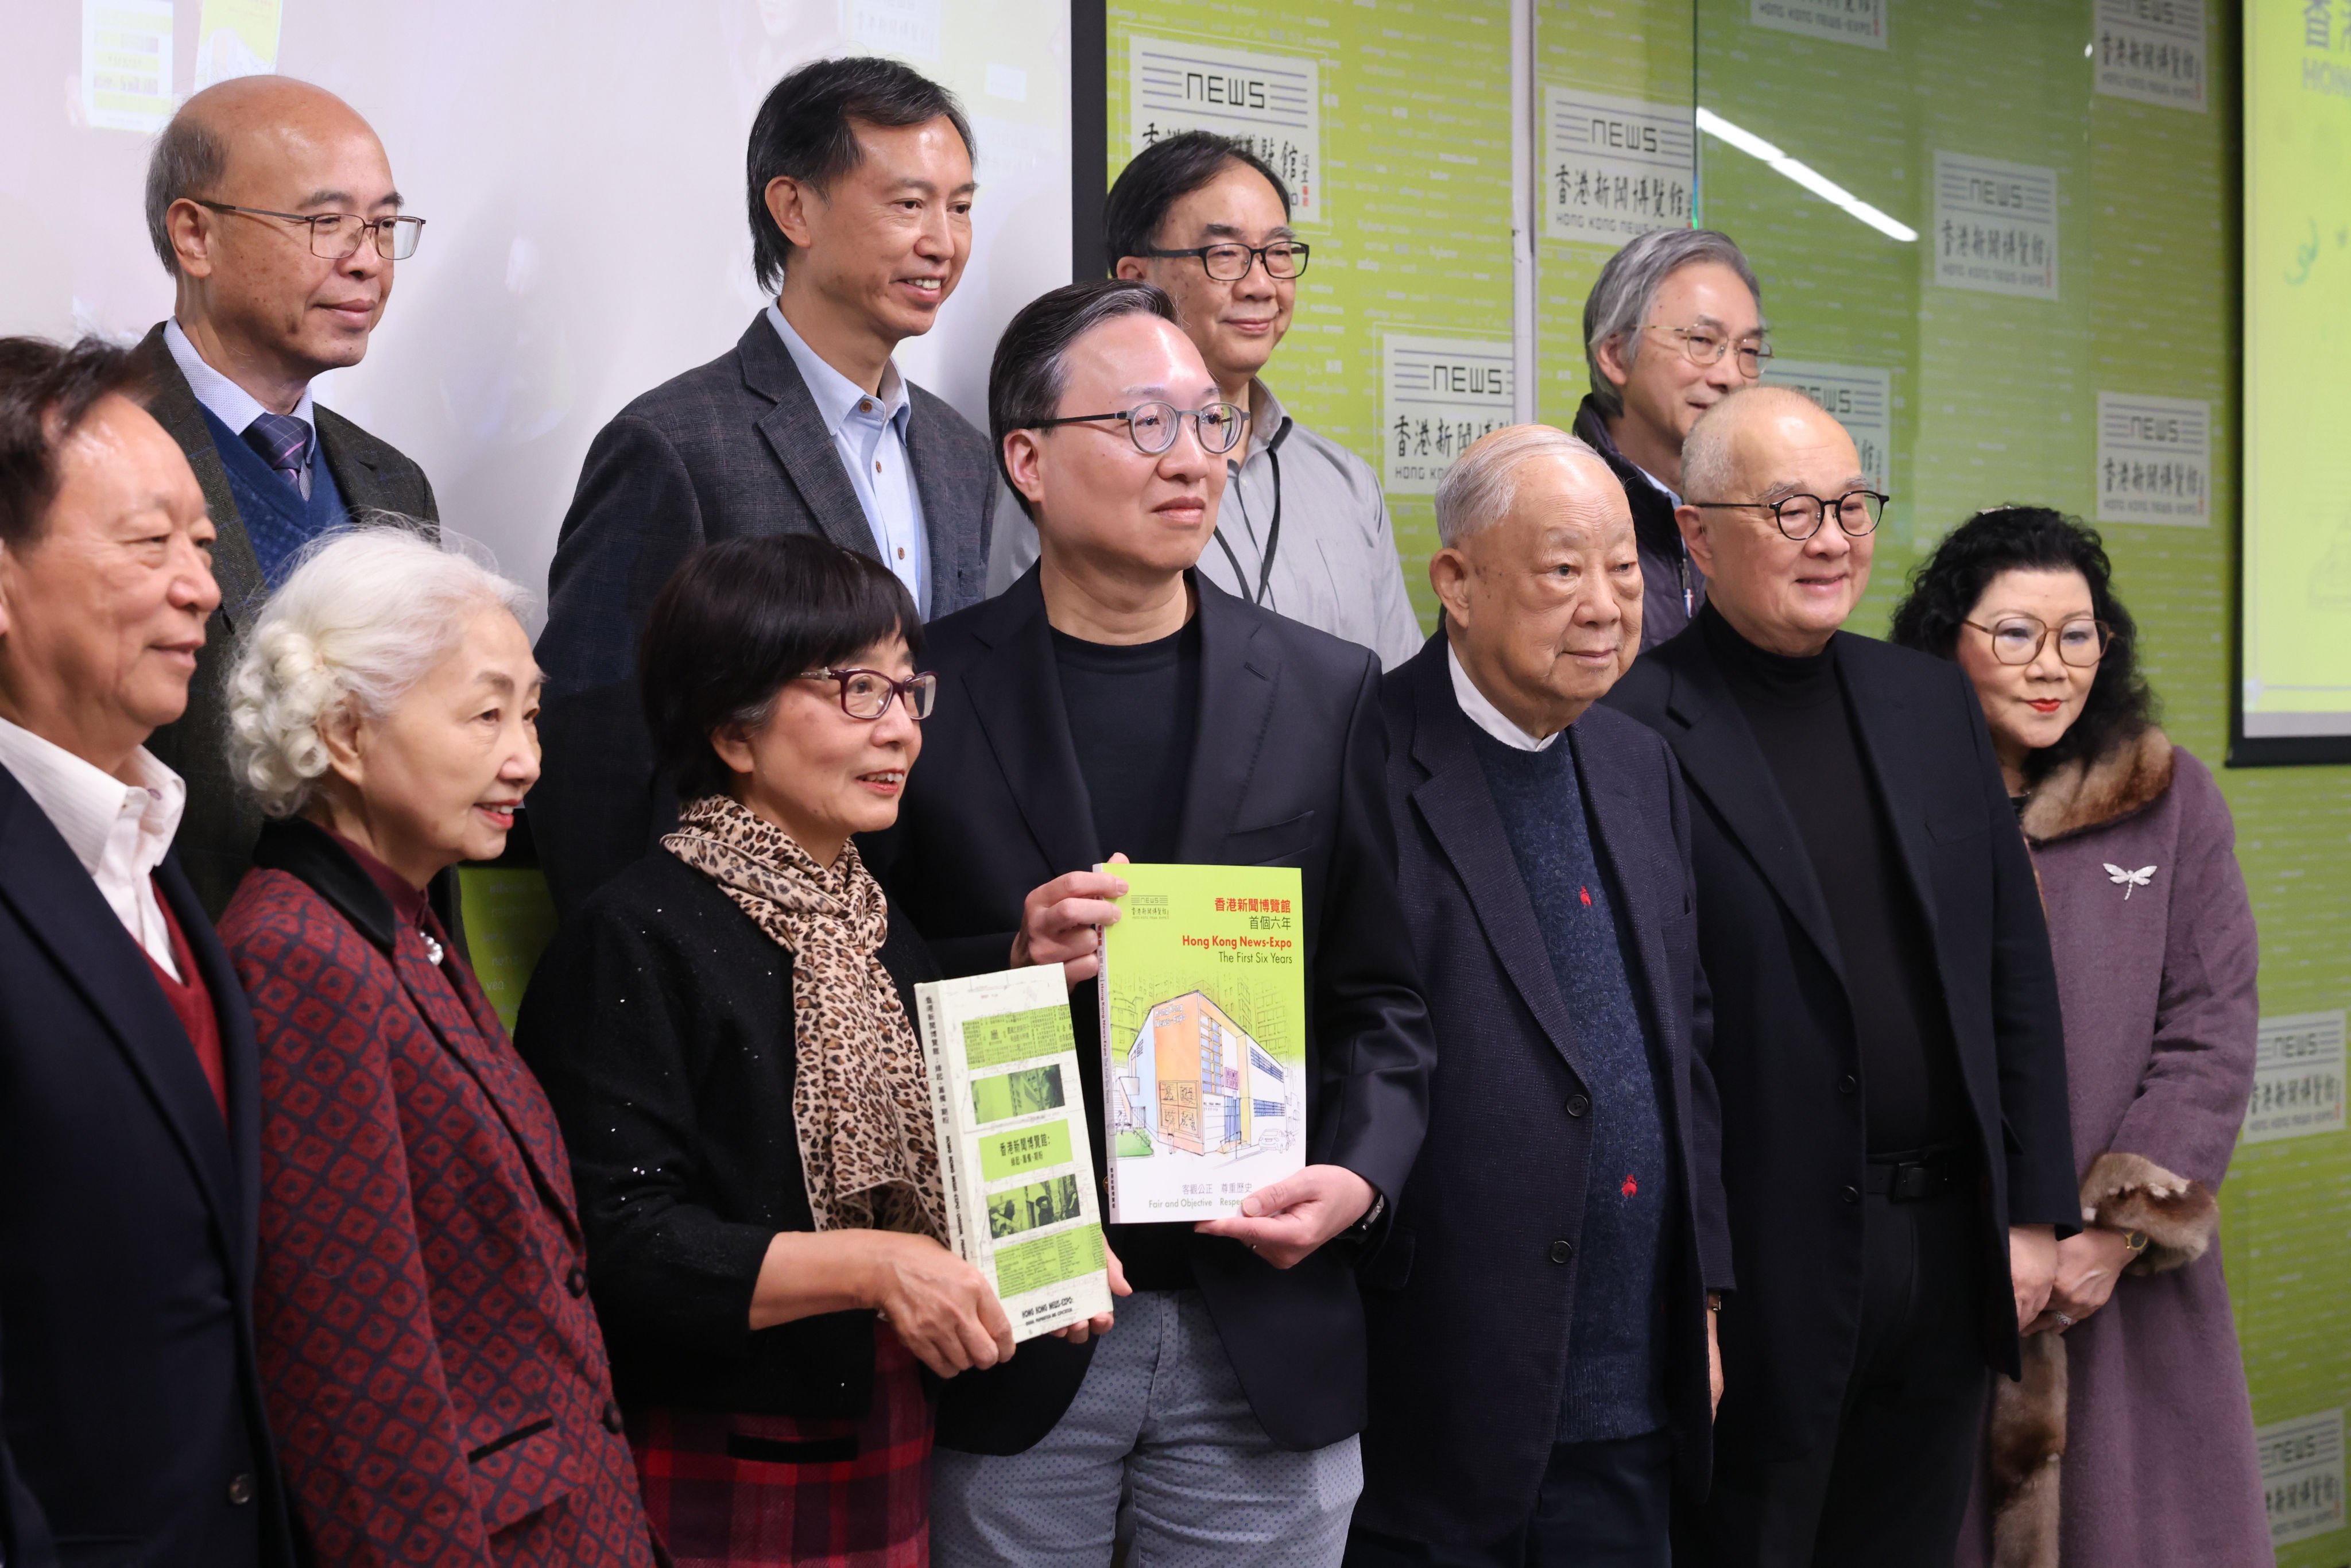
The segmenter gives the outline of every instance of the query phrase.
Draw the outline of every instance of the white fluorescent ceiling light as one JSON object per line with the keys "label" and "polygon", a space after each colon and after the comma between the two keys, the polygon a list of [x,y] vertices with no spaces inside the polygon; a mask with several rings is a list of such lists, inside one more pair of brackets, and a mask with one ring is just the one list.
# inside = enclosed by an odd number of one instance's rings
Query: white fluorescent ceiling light
{"label": "white fluorescent ceiling light", "polygon": [[1844,211],[1861,222],[1901,243],[1916,243],[1917,232],[1859,198],[1771,142],[1730,122],[1702,106],[1696,110],[1697,127],[1764,163],[1786,178]]}

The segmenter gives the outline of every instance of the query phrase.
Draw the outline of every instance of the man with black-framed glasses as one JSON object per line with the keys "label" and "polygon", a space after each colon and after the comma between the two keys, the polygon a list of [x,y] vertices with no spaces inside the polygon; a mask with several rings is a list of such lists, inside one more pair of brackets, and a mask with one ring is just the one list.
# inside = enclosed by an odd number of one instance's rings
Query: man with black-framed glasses
{"label": "man with black-framed glasses", "polygon": [[[867,864],[950,976],[1065,962],[1077,1040],[1096,1040],[1100,928],[1119,919],[1117,861],[1299,867],[1309,1012],[1307,1166],[1250,1197],[1256,1215],[1208,1223],[1110,1226],[1107,1239],[1134,1291],[1118,1301],[1116,1330],[1096,1343],[1030,1340],[1003,1366],[957,1376],[942,1396],[932,1498],[932,1560],[946,1568],[1008,1563],[1058,1568],[1108,1562],[1123,1489],[1133,1498],[1134,1562],[1232,1568],[1339,1563],[1361,1477],[1356,1435],[1365,1417],[1367,1340],[1353,1266],[1418,1153],[1433,1044],[1397,893],[1397,855],[1384,794],[1380,666],[1372,653],[1227,594],[1195,568],[1213,529],[1240,422],[1161,290],[1142,281],[1096,280],[1050,291],[1008,325],[992,365],[989,409],[1000,474],[1041,537],[1041,558],[1003,594],[927,626],[925,647],[942,690],[894,828],[860,845]],[[1097,1172],[1105,1149],[1100,1052],[1079,1052]]]}
{"label": "man with black-framed glasses", "polygon": [[213,567],[223,594],[180,721],[157,732],[150,748],[189,781],[189,800],[177,841],[181,860],[206,908],[217,916],[244,873],[262,821],[248,794],[229,779],[220,748],[226,663],[237,631],[312,539],[359,517],[396,516],[429,531],[438,518],[433,490],[421,466],[391,445],[314,402],[311,383],[326,371],[360,363],[391,295],[397,263],[414,255],[424,220],[405,214],[381,141],[364,120],[330,92],[287,78],[262,76],[224,81],[190,98],[155,142],[144,198],[150,242],[176,283],[173,314],[146,335],[136,354],[156,393],[152,411],[189,457],[218,532]]}
{"label": "man with black-framed glasses", "polygon": [[1771,355],[1760,304],[1760,282],[1735,241],[1717,231],[1661,229],[1638,236],[1608,259],[1587,298],[1583,319],[1590,387],[1579,408],[1573,432],[1597,450],[1623,484],[1634,513],[1645,580],[1644,647],[1654,647],[1684,629],[1706,597],[1707,579],[1683,543],[1674,516],[1683,490],[1681,453],[1695,421],[1723,397],[1758,382]]}
{"label": "man with black-framed glasses", "polygon": [[[1378,476],[1362,456],[1294,420],[1261,376],[1290,326],[1299,278],[1307,271],[1312,247],[1291,228],[1290,193],[1279,174],[1242,143],[1200,130],[1163,138],[1125,165],[1108,195],[1104,216],[1108,260],[1114,277],[1149,281],[1166,292],[1225,401],[1246,411],[1248,434],[1224,459],[1228,483],[1198,570],[1217,585],[1259,605],[1374,650],[1390,668],[1410,658],[1422,644]],[[989,591],[999,593],[1038,558],[1037,532],[1007,495],[999,500],[989,563]]]}
{"label": "man with black-framed glasses", "polygon": [[1702,1559],[1721,1568],[1922,1568],[1950,1563],[1975,1462],[1990,1368],[2018,1375],[2020,1328],[2040,1314],[2054,1277],[2057,1238],[2080,1228],[2056,981],[2036,884],[1972,684],[1953,664],[1841,629],[1866,588],[1885,495],[1870,490],[1853,442],[1834,419],[1792,388],[1738,390],[1698,420],[1684,448],[1679,529],[1711,588],[1691,627],[1643,656],[1604,700],[1660,732],[1676,754],[1690,796],[1700,958],[1715,998],[1714,1072],[1723,1110],[1723,1173],[1739,1287],[1719,1313],[1724,1382]]}

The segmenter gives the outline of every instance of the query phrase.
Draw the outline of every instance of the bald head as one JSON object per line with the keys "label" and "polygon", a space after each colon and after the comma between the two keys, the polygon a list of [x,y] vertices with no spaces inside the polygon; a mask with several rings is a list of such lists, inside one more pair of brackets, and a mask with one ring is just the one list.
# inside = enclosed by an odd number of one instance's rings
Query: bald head
{"label": "bald head", "polygon": [[[1708,579],[1708,600],[1742,636],[1756,645],[1796,656],[1818,653],[1849,616],[1867,583],[1874,548],[1875,512],[1859,501],[1840,505],[1868,486],[1853,441],[1839,423],[1800,392],[1780,387],[1755,387],[1729,396],[1700,418],[1684,447],[1685,503],[1676,514],[1693,559]],[[1774,508],[1794,497],[1813,497],[1822,506],[1808,508],[1800,503],[1784,523]]]}
{"label": "bald head", "polygon": [[358,363],[391,291],[394,264],[378,250],[378,234],[345,222],[340,234],[313,230],[309,218],[345,214],[371,222],[400,215],[402,204],[381,142],[365,120],[339,98],[317,87],[284,77],[256,76],[225,81],[193,96],[157,140],[148,176],[147,210],[152,242],[178,283],[174,315],[204,360],[276,413],[291,413],[310,380],[325,370]]}

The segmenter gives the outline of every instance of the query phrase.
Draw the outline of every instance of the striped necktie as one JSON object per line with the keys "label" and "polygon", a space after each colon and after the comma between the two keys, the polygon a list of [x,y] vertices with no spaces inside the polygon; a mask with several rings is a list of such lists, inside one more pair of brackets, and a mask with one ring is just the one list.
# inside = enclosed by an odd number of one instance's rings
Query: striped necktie
{"label": "striped necktie", "polygon": [[265,411],[256,416],[242,434],[242,439],[287,484],[299,491],[300,477],[312,438],[311,426],[302,419]]}

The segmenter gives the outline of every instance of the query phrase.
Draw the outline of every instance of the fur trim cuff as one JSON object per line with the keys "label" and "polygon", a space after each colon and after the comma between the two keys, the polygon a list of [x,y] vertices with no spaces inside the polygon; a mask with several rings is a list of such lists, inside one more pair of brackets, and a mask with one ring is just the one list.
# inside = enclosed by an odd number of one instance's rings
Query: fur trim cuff
{"label": "fur trim cuff", "polygon": [[2217,1199],[2205,1185],[2176,1175],[2140,1155],[2108,1150],[2094,1162],[2080,1189],[2084,1221],[2116,1229],[2142,1231],[2149,1244],[2126,1271],[2136,1274],[2153,1274],[2196,1261],[2209,1249],[2217,1224]]}
{"label": "fur trim cuff", "polygon": [[2058,1568],[2061,1464],[2067,1442],[2067,1354],[2063,1336],[2053,1332],[2026,1336],[2021,1343],[2022,1379],[1995,1378],[1986,1460],[1992,1522],[1992,1568]]}

